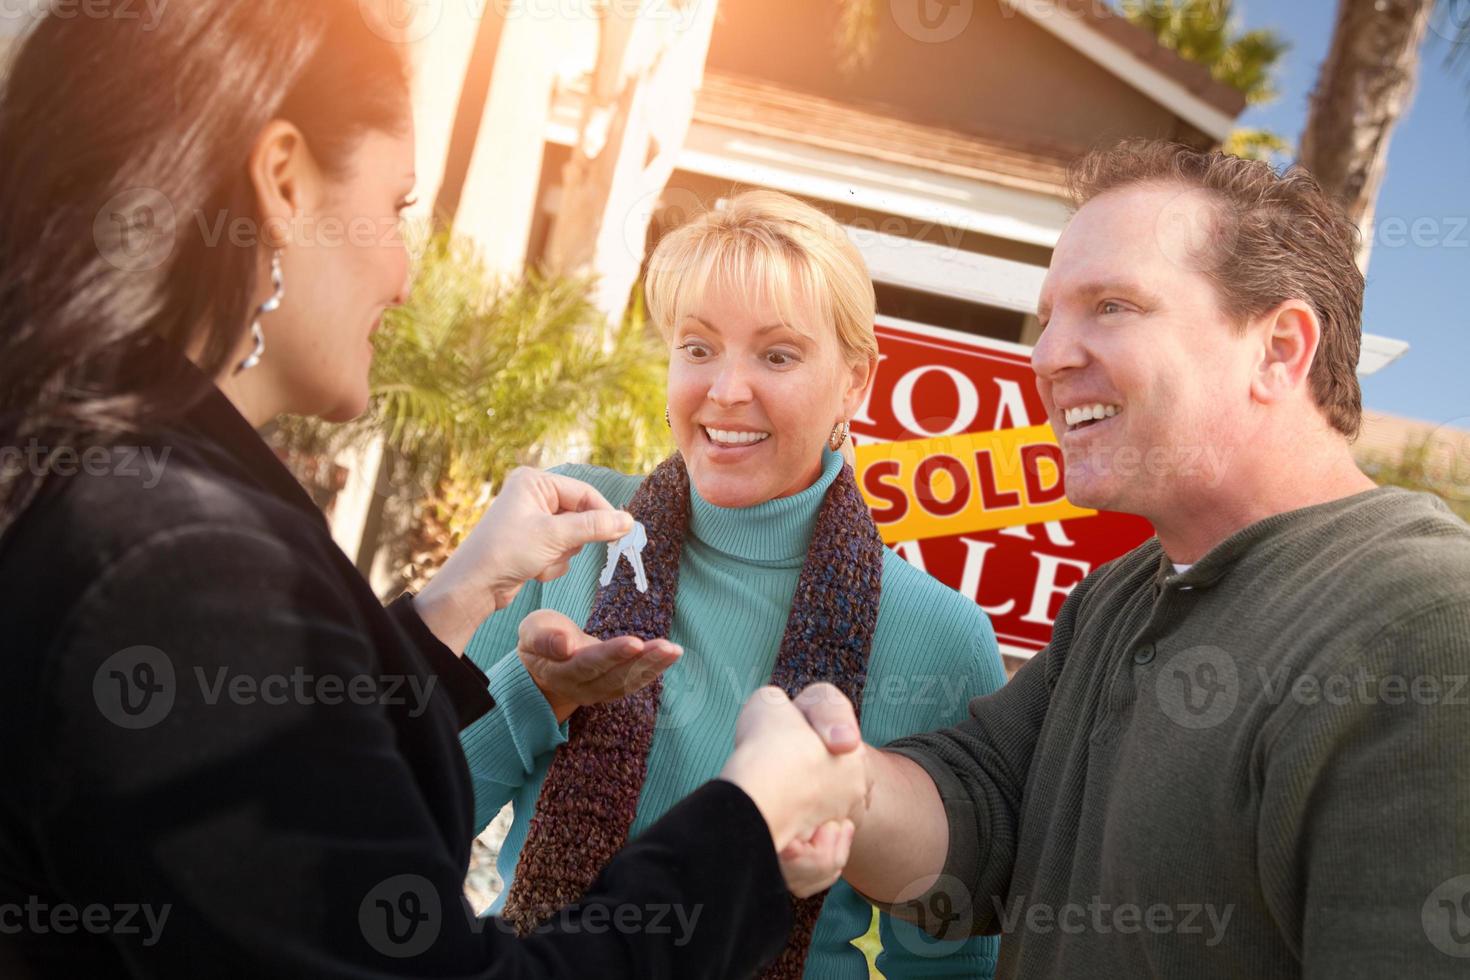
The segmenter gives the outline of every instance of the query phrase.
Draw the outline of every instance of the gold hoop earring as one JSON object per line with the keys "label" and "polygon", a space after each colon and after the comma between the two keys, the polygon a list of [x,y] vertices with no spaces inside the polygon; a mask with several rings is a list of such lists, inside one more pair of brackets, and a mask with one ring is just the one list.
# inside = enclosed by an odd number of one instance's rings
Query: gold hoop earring
{"label": "gold hoop earring", "polygon": [[848,421],[845,420],[833,426],[832,432],[829,436],[828,445],[833,452],[840,451],[843,445],[848,439],[850,431],[850,426]]}

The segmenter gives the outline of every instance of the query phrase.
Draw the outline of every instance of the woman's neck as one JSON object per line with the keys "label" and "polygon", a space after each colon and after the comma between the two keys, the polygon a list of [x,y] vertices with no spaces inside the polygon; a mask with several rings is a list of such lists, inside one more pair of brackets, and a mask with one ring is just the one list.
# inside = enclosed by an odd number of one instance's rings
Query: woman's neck
{"label": "woman's neck", "polygon": [[706,501],[695,488],[691,489],[690,533],[699,541],[724,553],[753,562],[783,565],[800,563],[804,559],[817,513],[828,490],[844,464],[841,454],[824,450],[821,467],[815,480],[806,488],[796,493],[743,508],[720,507]]}

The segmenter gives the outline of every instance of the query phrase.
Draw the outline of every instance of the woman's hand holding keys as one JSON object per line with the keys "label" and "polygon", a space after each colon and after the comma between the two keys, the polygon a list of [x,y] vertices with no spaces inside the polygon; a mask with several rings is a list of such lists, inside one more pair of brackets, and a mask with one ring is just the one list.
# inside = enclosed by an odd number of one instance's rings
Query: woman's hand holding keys
{"label": "woman's hand holding keys", "polygon": [[576,479],[523,466],[510,473],[493,503],[471,533],[415,599],[415,609],[443,644],[461,654],[481,622],[496,610],[509,604],[527,580],[549,581],[567,572],[571,559],[589,543],[614,541],[631,531],[634,519],[626,512],[614,509],[596,489]]}

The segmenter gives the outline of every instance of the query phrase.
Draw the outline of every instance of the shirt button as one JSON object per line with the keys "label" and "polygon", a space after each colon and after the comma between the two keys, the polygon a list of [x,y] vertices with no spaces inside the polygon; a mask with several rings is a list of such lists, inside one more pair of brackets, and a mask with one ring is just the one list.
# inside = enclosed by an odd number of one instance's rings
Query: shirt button
{"label": "shirt button", "polygon": [[1149,664],[1154,658],[1155,654],[1155,647],[1151,644],[1147,644],[1137,649],[1134,653],[1133,658],[1135,664],[1141,666]]}

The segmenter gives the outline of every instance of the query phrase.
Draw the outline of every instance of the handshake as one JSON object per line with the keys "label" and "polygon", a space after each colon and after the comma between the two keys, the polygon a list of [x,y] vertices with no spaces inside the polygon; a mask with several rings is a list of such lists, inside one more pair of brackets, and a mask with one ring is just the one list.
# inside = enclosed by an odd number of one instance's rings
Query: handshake
{"label": "handshake", "polygon": [[[762,687],[750,697],[738,718],[734,750],[718,777],[738,785],[753,800],[769,826],[788,888],[799,897],[808,897],[834,885],[847,862],[855,832],[867,809],[872,783],[868,751],[863,744],[853,704],[833,685],[823,683],[809,686],[792,701],[779,687]],[[678,660],[683,651],[669,641],[618,637],[603,642],[584,633],[560,612],[538,609],[522,620],[517,653],[559,720],[565,721],[578,707],[613,700],[642,688]]]}
{"label": "handshake", "polygon": [[747,702],[737,723],[736,746],[719,777],[737,785],[749,795],[765,817],[777,849],[787,887],[800,898],[831,888],[847,864],[855,832],[868,808],[873,782],[867,747],[863,744],[852,703],[834,686],[824,682],[806,687],[793,701],[779,687],[762,687]]}

